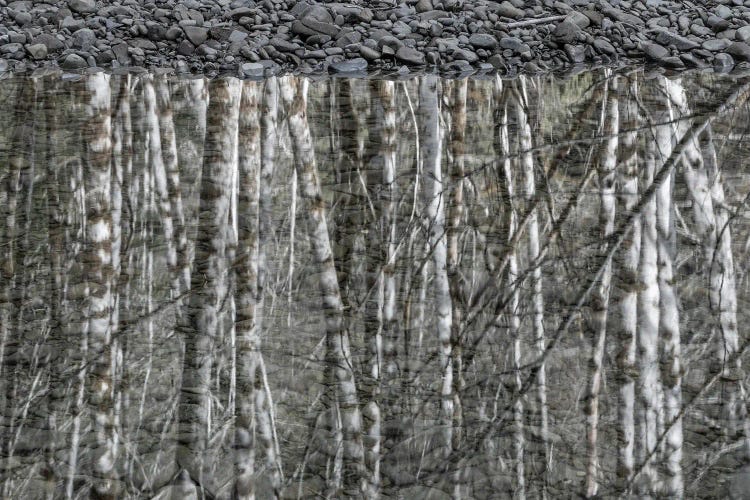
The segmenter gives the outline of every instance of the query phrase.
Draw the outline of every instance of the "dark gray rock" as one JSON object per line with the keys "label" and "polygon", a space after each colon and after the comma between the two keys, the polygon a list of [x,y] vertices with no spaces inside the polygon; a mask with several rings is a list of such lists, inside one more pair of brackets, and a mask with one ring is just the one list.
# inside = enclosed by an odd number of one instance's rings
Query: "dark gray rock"
{"label": "dark gray rock", "polygon": [[27,12],[11,11],[10,15],[19,26],[24,26],[29,23],[34,19],[31,14]]}
{"label": "dark gray rock", "polygon": [[473,47],[486,49],[491,50],[497,47],[498,43],[497,39],[493,36],[488,34],[474,33],[469,38],[469,42]]}
{"label": "dark gray rock", "polygon": [[38,60],[45,59],[47,56],[47,46],[41,43],[32,44],[26,45],[26,49],[29,54],[33,59]]}
{"label": "dark gray rock", "polygon": [[658,44],[654,43],[647,42],[642,44],[642,49],[648,58],[657,62],[661,62],[666,58],[670,56],[670,52],[664,47]]}
{"label": "dark gray rock", "polygon": [[96,11],[96,5],[94,0],[68,0],[68,7],[74,12],[81,14],[85,14],[92,13]]}
{"label": "dark gray rock", "polygon": [[178,46],[176,50],[177,54],[187,56],[189,56],[193,54],[195,50],[195,46],[187,40],[182,40]]}
{"label": "dark gray rock", "polygon": [[715,15],[723,19],[728,20],[734,16],[733,12],[730,8],[725,5],[718,5],[714,11]]}
{"label": "dark gray rock", "polygon": [[735,64],[732,56],[726,53],[721,53],[716,55],[713,62],[713,67],[716,72],[722,73],[731,71],[734,67]]}
{"label": "dark gray rock", "polygon": [[744,42],[733,42],[726,48],[725,52],[730,55],[736,60],[745,61],[750,61],[750,45]]}
{"label": "dark gray rock", "polygon": [[629,24],[633,26],[645,26],[645,22],[639,17],[631,13],[626,12],[622,10],[608,6],[602,6],[602,13],[606,16],[616,20],[625,24]]}
{"label": "dark gray rock", "polygon": [[336,40],[336,46],[342,48],[355,43],[360,43],[362,39],[362,35],[356,31],[352,31],[344,34]]}
{"label": "dark gray rock", "polygon": [[80,56],[76,54],[72,53],[65,57],[65,58],[60,65],[62,69],[73,70],[80,69],[88,67],[87,61]]}
{"label": "dark gray rock", "polygon": [[477,61],[478,57],[475,52],[465,49],[460,48],[453,51],[452,56],[455,60],[464,60],[470,62],[468,63],[473,63]]}
{"label": "dark gray rock", "polygon": [[715,15],[710,15],[705,23],[716,32],[725,30],[730,27],[730,22],[722,18]]}
{"label": "dark gray rock", "polygon": [[728,40],[722,39],[711,39],[702,43],[702,48],[709,51],[714,52],[720,52],[727,48],[732,43]]}
{"label": "dark gray rock", "polygon": [[96,34],[90,29],[86,28],[82,28],[73,33],[72,38],[73,46],[79,48],[83,50],[88,50],[96,40]]}
{"label": "dark gray rock", "polygon": [[120,43],[112,46],[112,50],[116,59],[120,64],[125,65],[129,64],[130,60],[129,56],[128,47],[126,43]]}
{"label": "dark gray rock", "polygon": [[255,62],[249,62],[247,63],[243,63],[240,68],[242,74],[247,77],[263,77],[265,68],[263,64]]}
{"label": "dark gray rock", "polygon": [[80,19],[75,19],[71,16],[67,16],[63,18],[60,24],[60,29],[67,29],[72,32],[82,28],[85,26],[85,22]]}
{"label": "dark gray rock", "polygon": [[511,50],[516,53],[521,53],[526,52],[530,50],[529,46],[523,42],[520,38],[514,37],[505,37],[500,40],[500,48],[505,49]]}
{"label": "dark gray rock", "polygon": [[568,44],[577,41],[579,33],[581,33],[581,28],[572,22],[565,20],[559,23],[552,34],[553,39],[559,43]]}
{"label": "dark gray rock", "polygon": [[168,40],[173,41],[177,40],[182,34],[183,30],[178,27],[173,26],[168,29],[165,33],[164,38]]}
{"label": "dark gray rock", "polygon": [[351,73],[362,72],[366,70],[368,66],[368,62],[363,58],[357,58],[353,59],[349,59],[332,63],[329,66],[329,71],[336,73]]}
{"label": "dark gray rock", "polygon": [[463,73],[472,72],[475,70],[472,66],[468,61],[464,60],[457,60],[444,64],[441,68],[443,71],[453,73]]}
{"label": "dark gray rock", "polygon": [[208,31],[206,28],[194,26],[182,26],[183,30],[187,38],[194,46],[198,46],[202,44],[207,40],[208,36]]}
{"label": "dark gray rock", "polygon": [[617,52],[614,46],[610,42],[603,38],[596,38],[593,43],[594,48],[599,52],[611,56],[616,56]]}
{"label": "dark gray rock", "polygon": [[[329,24],[333,23],[334,19],[329,10],[323,5],[318,4],[308,5],[304,3],[297,3],[291,12],[293,16],[294,14],[298,20],[312,20]],[[302,7],[297,15],[294,10],[301,5]]]}
{"label": "dark gray rock", "polygon": [[585,51],[586,47],[582,45],[574,45],[566,44],[564,47],[565,52],[571,62],[575,64],[582,63],[584,62],[586,58]]}
{"label": "dark gray rock", "polygon": [[674,45],[678,50],[685,51],[693,50],[701,45],[689,39],[664,28],[657,28],[653,30],[656,35],[655,40],[659,45],[667,46]]}
{"label": "dark gray rock", "polygon": [[63,42],[56,37],[47,33],[43,33],[33,38],[32,43],[35,44],[44,44],[48,51],[54,51],[59,50],[64,48]]}
{"label": "dark gray rock", "polygon": [[373,61],[378,60],[381,56],[380,52],[372,48],[362,45],[359,49],[360,55],[364,58],[368,60]]}
{"label": "dark gray rock", "polygon": [[525,11],[517,7],[508,1],[504,1],[501,3],[496,5],[493,10],[496,15],[503,17],[515,19],[522,19],[525,15]]}
{"label": "dark gray rock", "polygon": [[417,13],[422,13],[430,11],[432,11],[434,8],[432,3],[431,0],[418,0],[418,1],[415,6],[415,9]]}
{"label": "dark gray rock", "polygon": [[495,54],[488,59],[488,63],[490,63],[496,70],[503,71],[507,71],[507,67],[505,63],[505,59],[501,55]]}
{"label": "dark gray rock", "polygon": [[334,37],[338,34],[341,28],[333,23],[329,23],[318,21],[314,19],[305,19],[301,21],[304,26],[312,30],[314,34],[319,33],[328,35]]}
{"label": "dark gray rock", "polygon": [[714,35],[713,30],[705,26],[700,25],[695,23],[690,26],[690,32],[696,36],[701,37],[713,37]]}
{"label": "dark gray rock", "polygon": [[425,65],[425,57],[423,53],[415,49],[406,46],[402,46],[397,50],[395,55],[398,60],[407,64],[414,65]]}
{"label": "dark gray rock", "polygon": [[571,22],[579,27],[583,29],[588,27],[590,23],[590,19],[584,14],[580,12],[576,11],[572,11],[566,16],[565,21]]}
{"label": "dark gray rock", "polygon": [[750,41],[750,25],[746,26],[744,26],[736,30],[735,37],[736,41],[746,42]]}
{"label": "dark gray rock", "polygon": [[0,46],[0,53],[7,55],[13,55],[17,53],[22,53],[23,49],[23,45],[20,43],[8,43]]}
{"label": "dark gray rock", "polygon": [[702,59],[698,57],[692,53],[684,53],[680,54],[680,58],[686,66],[690,67],[701,68],[706,68],[710,66]]}

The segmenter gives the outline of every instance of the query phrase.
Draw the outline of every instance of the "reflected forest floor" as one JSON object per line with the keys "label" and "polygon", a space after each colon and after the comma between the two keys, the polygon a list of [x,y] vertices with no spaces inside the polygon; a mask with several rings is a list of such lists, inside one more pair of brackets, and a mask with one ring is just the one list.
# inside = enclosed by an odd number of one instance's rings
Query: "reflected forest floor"
{"label": "reflected forest floor", "polygon": [[400,81],[287,77],[258,81],[183,79],[151,74],[8,78],[0,86],[0,228],[0,497],[13,499],[100,498],[214,499],[323,498],[477,499],[490,498],[745,498],[750,487],[750,429],[748,383],[750,215],[749,82],[706,73],[667,77],[657,72],[599,70],[567,78],[444,80],[429,76]]}

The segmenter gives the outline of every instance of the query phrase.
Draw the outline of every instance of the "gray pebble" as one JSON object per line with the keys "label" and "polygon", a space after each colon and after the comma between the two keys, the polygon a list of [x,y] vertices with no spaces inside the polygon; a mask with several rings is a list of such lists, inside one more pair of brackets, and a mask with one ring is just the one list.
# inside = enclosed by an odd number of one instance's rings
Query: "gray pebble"
{"label": "gray pebble", "polygon": [[354,58],[356,59],[351,59],[334,62],[329,65],[329,71],[336,73],[349,73],[362,72],[366,70],[368,66],[368,62],[363,58]]}
{"label": "gray pebble", "polygon": [[725,53],[721,53],[716,55],[713,62],[713,67],[715,71],[721,73],[728,72],[732,70],[734,66],[734,60],[731,55]]}
{"label": "gray pebble", "polygon": [[750,45],[744,42],[732,42],[726,49],[726,53],[734,57],[734,59],[744,61],[750,61]]}
{"label": "gray pebble", "polygon": [[208,31],[206,28],[194,26],[183,26],[183,30],[187,38],[194,46],[198,46],[202,44],[207,40],[208,36]]}
{"label": "gray pebble", "polygon": [[708,50],[712,52],[718,52],[722,51],[728,47],[732,43],[728,40],[720,39],[712,39],[704,42],[702,44],[703,49]]}
{"label": "gray pebble", "polygon": [[73,70],[85,68],[89,65],[82,57],[76,54],[70,54],[62,61],[61,65],[62,69]]}
{"label": "gray pebble", "polygon": [[474,33],[469,38],[469,43],[473,46],[477,48],[489,49],[490,50],[495,48],[499,45],[497,39],[493,36],[488,34]]}
{"label": "gray pebble", "polygon": [[580,27],[570,21],[564,20],[557,25],[552,35],[554,40],[560,43],[566,44],[572,43],[578,39],[578,36],[581,31]]}
{"label": "gray pebble", "polygon": [[423,53],[415,49],[405,46],[401,46],[397,51],[395,55],[397,59],[407,64],[416,65],[425,65],[425,57]]}
{"label": "gray pebble", "polygon": [[96,6],[94,0],[68,0],[68,7],[74,12],[81,14],[85,14],[92,13],[96,11]]}
{"label": "gray pebble", "polygon": [[33,59],[38,60],[45,59],[47,56],[47,48],[44,44],[40,43],[30,44],[26,46],[26,49]]}
{"label": "gray pebble", "polygon": [[654,43],[647,42],[643,44],[642,49],[648,58],[658,62],[670,56],[669,51],[661,45]]}

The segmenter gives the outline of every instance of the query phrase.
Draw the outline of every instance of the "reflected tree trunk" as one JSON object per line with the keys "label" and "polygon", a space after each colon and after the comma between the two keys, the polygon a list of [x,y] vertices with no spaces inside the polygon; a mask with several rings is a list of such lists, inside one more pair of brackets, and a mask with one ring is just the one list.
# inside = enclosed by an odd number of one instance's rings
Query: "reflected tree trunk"
{"label": "reflected tree trunk", "polygon": [[239,84],[238,80],[218,79],[212,81],[209,86],[210,102],[207,114],[206,135],[201,178],[198,238],[195,244],[195,262],[191,276],[191,294],[186,303],[185,324],[179,326],[185,342],[185,356],[183,364],[179,406],[177,459],[180,466],[188,471],[192,479],[203,490],[211,480],[205,476],[209,429],[211,425],[211,371],[215,340],[218,335],[218,324],[219,309],[227,293],[225,252],[232,183],[235,173],[233,145],[238,123]]}
{"label": "reflected tree trunk", "polygon": [[92,360],[87,395],[95,438],[92,450],[92,497],[101,499],[118,498],[115,466],[117,458],[117,446],[114,425],[114,382],[111,324],[113,288],[112,245],[111,166],[112,147],[110,105],[111,94],[109,77],[103,73],[90,76],[87,83],[86,120],[84,124],[84,181],[86,210],[85,269],[87,293],[86,299],[84,335],[88,336],[88,354]]}
{"label": "reflected tree trunk", "polygon": [[436,306],[436,334],[439,344],[439,360],[442,379],[440,393],[441,408],[440,417],[440,433],[446,456],[450,453],[452,446],[454,407],[453,384],[453,365],[451,335],[452,323],[452,307],[447,266],[447,245],[445,229],[445,205],[449,192],[445,187],[442,171],[442,142],[443,134],[439,116],[439,100],[438,79],[434,76],[423,76],[419,83],[419,112],[421,120],[420,130],[423,182],[426,208],[424,221],[434,268],[434,285]]}
{"label": "reflected tree trunk", "polygon": [[[596,497],[598,491],[599,459],[598,451],[599,399],[605,350],[612,270],[611,263],[606,263],[601,280],[591,299],[591,312],[590,325],[593,348],[589,362],[590,378],[587,397],[587,432],[588,460],[586,482],[586,498]],[[605,90],[602,114],[602,131],[609,138],[602,147],[597,163],[600,205],[599,224],[602,241],[608,241],[614,230],[616,205],[615,188],[615,170],[617,159],[619,124],[618,93],[617,79],[612,79],[611,73],[607,71],[609,92]]]}
{"label": "reflected tree trunk", "polygon": [[[617,453],[617,491],[623,490],[632,478],[634,470],[635,422],[635,381],[637,377],[636,364],[636,343],[638,323],[637,310],[639,283],[638,273],[640,258],[641,235],[640,218],[634,220],[633,225],[619,252],[615,255],[613,275],[613,303],[617,303],[617,308],[613,312],[614,335],[616,343],[616,380],[618,395]],[[638,202],[639,184],[639,171],[637,140],[638,113],[635,96],[638,91],[637,80],[633,80],[629,88],[630,96],[626,99],[620,100],[620,114],[622,118],[624,132],[619,145],[620,159],[618,169],[618,200],[622,207],[622,213],[631,213]]]}
{"label": "reflected tree trunk", "polygon": [[325,202],[322,197],[319,178],[307,116],[307,79],[286,77],[280,80],[281,92],[287,112],[287,116],[302,198],[304,202],[310,241],[314,260],[320,272],[320,284],[326,328],[326,362],[332,367],[338,404],[340,409],[343,438],[343,494],[355,496],[365,491],[364,454],[362,440],[362,420],[351,359],[349,335],[345,328],[342,300],[335,269],[326,219]]}
{"label": "reflected tree trunk", "polygon": [[[673,188],[673,171],[658,188],[656,195],[656,211],[658,242],[659,330],[661,378],[664,394],[664,416],[666,424],[677,421],[668,428],[663,452],[666,472],[663,493],[671,498],[683,498],[682,459],[682,376],[679,308],[673,284],[674,280],[673,262],[675,255],[675,234]],[[679,110],[686,110],[686,95],[679,80],[670,80],[662,76],[669,112],[668,116],[672,121],[680,116]],[[684,124],[666,127],[659,127],[656,132],[657,143],[660,150],[662,164],[671,155],[674,147],[681,139],[685,131]]]}

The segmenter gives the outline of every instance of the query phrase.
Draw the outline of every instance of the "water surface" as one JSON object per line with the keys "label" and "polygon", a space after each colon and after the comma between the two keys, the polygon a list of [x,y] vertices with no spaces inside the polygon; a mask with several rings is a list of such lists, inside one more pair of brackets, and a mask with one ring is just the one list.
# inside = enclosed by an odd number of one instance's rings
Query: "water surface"
{"label": "water surface", "polygon": [[2,497],[8,498],[271,498],[565,498],[579,496],[742,497],[750,451],[746,372],[749,228],[747,82],[703,72],[672,77],[635,70],[616,74],[603,70],[567,78],[443,80],[428,76],[402,81],[282,78],[263,81],[184,79],[149,74],[11,78],[0,81],[0,208],[0,425]]}

